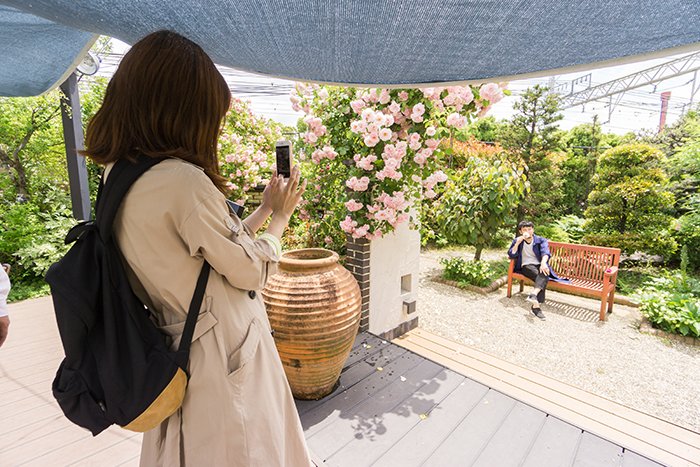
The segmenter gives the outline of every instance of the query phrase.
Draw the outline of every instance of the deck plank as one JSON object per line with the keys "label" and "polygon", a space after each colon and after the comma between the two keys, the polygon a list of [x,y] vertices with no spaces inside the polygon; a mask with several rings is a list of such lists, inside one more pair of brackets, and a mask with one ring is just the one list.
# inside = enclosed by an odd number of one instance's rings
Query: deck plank
{"label": "deck plank", "polygon": [[558,467],[571,465],[573,460],[582,434],[582,430],[574,426],[564,422],[554,417],[548,416],[545,421],[533,444],[524,459],[521,465],[524,467]]}
{"label": "deck plank", "polygon": [[326,461],[326,465],[335,466],[370,465],[387,452],[399,440],[433,411],[466,379],[462,376],[452,371],[442,369],[442,371],[426,384],[417,389],[411,396],[395,407],[375,415],[380,418],[384,431],[374,437],[363,436],[359,438],[355,438],[335,453]]}
{"label": "deck plank", "polygon": [[583,432],[576,455],[574,459],[573,466],[578,467],[616,467],[620,465],[622,461],[623,451],[621,447],[588,432]]}
{"label": "deck plank", "polygon": [[505,467],[517,467],[528,452],[542,427],[547,417],[545,413],[530,406],[518,402],[480,454],[474,463],[473,467],[490,467],[494,466]]}
{"label": "deck plank", "polygon": [[501,426],[506,418],[514,408],[517,402],[512,398],[494,390],[490,390],[486,395],[455,429],[439,446],[425,462],[426,467],[459,466],[472,465],[488,442]]}
{"label": "deck plank", "polygon": [[[140,453],[141,435],[114,426],[112,429],[108,430],[93,438],[90,434],[83,433],[71,442],[67,442],[63,445],[53,450],[42,455],[36,456],[28,460],[25,465],[35,467],[40,467],[49,465],[57,459],[77,459],[95,456],[108,449],[118,445],[129,452],[119,455],[122,461],[127,460]],[[114,459],[104,459],[103,466],[114,466],[121,463]]]}
{"label": "deck plank", "polygon": [[413,426],[411,430],[379,458],[373,465],[379,467],[410,466],[420,466],[435,451],[442,442],[484,397],[489,390],[487,387],[470,379],[465,379],[456,389],[418,423]]}
{"label": "deck plank", "polygon": [[657,467],[658,464],[649,459],[638,454],[632,451],[625,450],[623,454],[622,467]]}
{"label": "deck plank", "polygon": [[[373,366],[365,364],[367,359],[371,356],[377,354],[385,348],[390,348],[388,343],[374,336],[365,333],[359,334],[356,339],[349,357],[344,366],[341,373],[338,386],[328,395],[322,400],[327,400],[348,389],[368,375],[376,371]],[[302,415],[312,408],[318,405],[318,401],[295,400],[298,413]]]}
{"label": "deck plank", "polygon": [[138,459],[140,456],[140,451],[142,439],[142,435],[135,434],[129,438],[124,439],[115,444],[98,451],[81,457],[77,456],[75,461],[71,463],[71,467],[97,467],[118,466],[130,462],[138,466]]}
{"label": "deck plank", "polygon": [[[328,400],[324,400],[317,406],[307,412],[301,419],[305,434],[308,439],[332,423],[346,412],[370,397],[404,373],[420,363],[421,358],[405,351],[396,358],[387,359],[387,362],[375,367],[375,371],[370,375],[357,384]],[[387,356],[392,353],[386,352]]]}
{"label": "deck plank", "polygon": [[[342,412],[335,421],[314,435],[306,436],[309,447],[321,458],[327,461],[332,458],[333,454],[355,439],[362,439],[372,441],[386,432],[383,416],[410,397],[418,390],[429,382],[443,370],[441,366],[424,359],[414,367],[406,371],[392,375],[386,374],[385,379],[391,378],[392,382],[374,393],[359,404]],[[328,465],[336,465],[332,462]]]}

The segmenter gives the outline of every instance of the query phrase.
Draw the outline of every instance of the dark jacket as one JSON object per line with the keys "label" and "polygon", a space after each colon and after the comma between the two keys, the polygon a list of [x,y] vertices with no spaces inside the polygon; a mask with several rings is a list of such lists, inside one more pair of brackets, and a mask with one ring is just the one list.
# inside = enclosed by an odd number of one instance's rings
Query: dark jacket
{"label": "dark jacket", "polygon": [[[542,257],[546,255],[551,258],[551,254],[547,239],[537,235],[533,235],[533,251],[540,263],[542,262]],[[522,269],[522,257],[523,243],[522,241],[514,255],[511,251],[516,241],[515,237],[508,249],[508,257],[515,260],[514,272],[521,273]],[[558,277],[550,265],[550,272],[549,276],[550,280],[559,281],[566,281],[568,280]]]}

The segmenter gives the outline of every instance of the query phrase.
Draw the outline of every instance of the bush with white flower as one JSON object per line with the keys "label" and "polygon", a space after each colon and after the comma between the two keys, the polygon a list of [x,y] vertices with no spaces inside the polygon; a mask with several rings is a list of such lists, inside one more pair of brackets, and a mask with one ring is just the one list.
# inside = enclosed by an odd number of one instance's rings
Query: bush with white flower
{"label": "bush with white flower", "polygon": [[277,123],[253,114],[247,102],[237,98],[233,98],[231,107],[225,119],[225,124],[219,139],[219,162],[222,175],[228,179],[227,186],[231,191],[228,197],[240,204],[244,204],[248,197],[248,192],[253,188],[269,180],[273,165],[274,149],[276,141],[282,138],[282,127]]}
{"label": "bush with white flower", "polygon": [[355,238],[377,239],[391,232],[399,225],[407,222],[415,229],[415,219],[411,218],[412,210],[422,198],[434,198],[436,184],[447,181],[447,176],[441,169],[444,150],[440,143],[442,139],[450,136],[453,129],[463,128],[474,119],[484,114],[507,93],[504,85],[490,83],[480,86],[456,86],[415,89],[363,89],[297,84],[291,98],[293,108],[306,114],[298,125],[305,150],[312,163],[304,173],[310,180],[310,189],[301,213],[313,218],[310,207],[314,207],[320,217],[334,216],[333,203],[343,203],[345,208],[339,223],[343,232]]}

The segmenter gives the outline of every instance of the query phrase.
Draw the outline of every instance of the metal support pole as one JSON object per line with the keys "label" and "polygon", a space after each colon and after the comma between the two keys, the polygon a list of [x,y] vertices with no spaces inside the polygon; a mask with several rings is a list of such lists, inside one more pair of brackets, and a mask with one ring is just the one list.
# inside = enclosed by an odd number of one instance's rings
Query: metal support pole
{"label": "metal support pole", "polygon": [[63,95],[61,99],[61,111],[66,152],[66,156],[73,215],[77,220],[91,220],[91,208],[87,169],[85,158],[77,152],[84,148],[83,135],[81,119],[81,111],[77,81],[77,76],[73,72],[60,87]]}

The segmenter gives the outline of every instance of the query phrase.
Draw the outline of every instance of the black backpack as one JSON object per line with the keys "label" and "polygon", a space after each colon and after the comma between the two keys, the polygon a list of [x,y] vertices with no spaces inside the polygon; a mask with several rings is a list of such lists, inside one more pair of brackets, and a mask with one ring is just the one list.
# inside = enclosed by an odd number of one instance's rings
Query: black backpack
{"label": "black backpack", "polygon": [[190,345],[210,271],[209,265],[205,260],[196,285],[178,351],[170,351],[165,337],[151,320],[149,311],[131,289],[124,269],[122,257],[113,236],[113,222],[123,198],[139,176],[163,160],[141,156],[133,163],[122,159],[115,164],[104,186],[100,185],[96,206],[96,220],[81,222],[69,231],[65,240],[67,244],[75,242],[65,256],[47,270],[46,281],[50,285],[57,322],[65,354],[52,385],[53,394],[67,418],[76,424],[89,430],[95,436],[114,423],[127,429],[142,432],[154,428],[178,409],[182,403],[188,379],[187,372]]}

